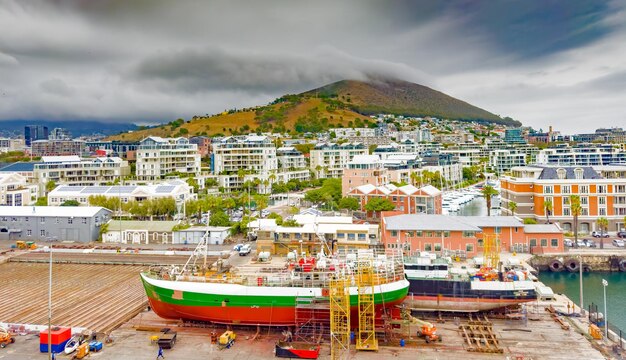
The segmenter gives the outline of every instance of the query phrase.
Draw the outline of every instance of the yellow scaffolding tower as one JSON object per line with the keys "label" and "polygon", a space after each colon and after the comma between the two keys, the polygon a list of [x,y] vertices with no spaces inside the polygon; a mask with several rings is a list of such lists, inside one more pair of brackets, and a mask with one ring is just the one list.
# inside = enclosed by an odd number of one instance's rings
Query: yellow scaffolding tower
{"label": "yellow scaffolding tower", "polygon": [[359,327],[358,336],[356,340],[356,346],[357,350],[361,350],[378,351],[378,343],[376,339],[375,328],[374,280],[372,258],[363,258],[358,261],[357,271],[358,301]]}
{"label": "yellow scaffolding tower", "polygon": [[331,346],[331,359],[348,359],[349,355],[350,335],[350,296],[349,291],[350,283],[344,275],[337,279],[331,279],[329,285],[330,314]]}
{"label": "yellow scaffolding tower", "polygon": [[497,234],[483,234],[483,246],[484,266],[490,268],[494,269],[498,269],[499,262],[500,258],[500,240]]}

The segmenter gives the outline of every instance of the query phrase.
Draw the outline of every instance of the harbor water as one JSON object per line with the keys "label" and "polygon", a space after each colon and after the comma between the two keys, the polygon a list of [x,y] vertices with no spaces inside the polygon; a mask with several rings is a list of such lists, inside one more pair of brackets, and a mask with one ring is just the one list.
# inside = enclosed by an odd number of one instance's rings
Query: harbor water
{"label": "harbor water", "polygon": [[[608,284],[606,290],[608,321],[626,332],[626,273],[622,272],[605,273],[599,272],[583,273],[583,298],[586,311],[592,302],[598,306],[598,311],[604,313],[604,301],[602,279],[607,280]],[[551,288],[555,293],[564,294],[570,299],[578,305],[579,303],[579,278],[578,274],[566,272],[557,273],[551,272],[542,272],[539,277],[540,281]]]}

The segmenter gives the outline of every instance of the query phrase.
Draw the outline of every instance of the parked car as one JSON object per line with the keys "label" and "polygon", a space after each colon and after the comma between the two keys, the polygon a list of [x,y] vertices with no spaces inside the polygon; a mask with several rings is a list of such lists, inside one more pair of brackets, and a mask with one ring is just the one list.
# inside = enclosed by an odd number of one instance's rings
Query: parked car
{"label": "parked car", "polygon": [[598,238],[602,237],[607,238],[609,237],[609,234],[602,231],[593,231],[592,234],[592,236]]}
{"label": "parked car", "polygon": [[578,239],[576,243],[578,247],[587,247],[587,244],[585,240],[583,239]]}
{"label": "parked car", "polygon": [[233,247],[233,251],[239,252],[244,245],[245,244],[238,244]]}
{"label": "parked car", "polygon": [[588,239],[583,240],[586,242],[588,247],[593,247],[593,248],[597,247],[597,246],[594,240]]}
{"label": "parked car", "polygon": [[574,242],[570,239],[566,239],[568,238],[564,239],[564,246],[568,247],[572,247],[574,246]]}
{"label": "parked car", "polygon": [[268,217],[267,216],[271,213],[268,210],[264,209],[263,209],[260,214],[262,218]]}
{"label": "parked car", "polygon": [[613,246],[618,247],[625,247],[625,244],[624,240],[618,239],[614,239],[612,242]]}
{"label": "parked car", "polygon": [[621,238],[626,238],[626,230],[621,230],[623,231],[619,231],[617,234],[618,237]]}
{"label": "parked car", "polygon": [[251,250],[251,246],[248,244],[244,244],[239,250],[239,255],[241,256],[245,256],[249,254],[250,254]]}

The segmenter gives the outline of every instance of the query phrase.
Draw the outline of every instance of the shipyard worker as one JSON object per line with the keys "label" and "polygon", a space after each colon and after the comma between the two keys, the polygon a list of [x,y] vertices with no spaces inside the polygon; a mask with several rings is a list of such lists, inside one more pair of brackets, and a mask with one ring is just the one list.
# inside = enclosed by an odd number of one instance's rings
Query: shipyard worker
{"label": "shipyard worker", "polygon": [[157,360],[160,359],[164,359],[163,350],[164,349],[160,346],[159,346],[157,358]]}

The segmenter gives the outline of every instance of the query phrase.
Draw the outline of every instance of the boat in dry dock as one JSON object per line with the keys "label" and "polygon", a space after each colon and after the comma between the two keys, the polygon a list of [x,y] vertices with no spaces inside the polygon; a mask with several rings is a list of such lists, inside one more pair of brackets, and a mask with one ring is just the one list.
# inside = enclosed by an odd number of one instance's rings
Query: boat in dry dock
{"label": "boat in dry dock", "polygon": [[194,320],[228,324],[242,324],[276,326],[294,325],[296,321],[296,302],[305,299],[327,299],[330,280],[339,276],[351,279],[354,286],[349,287],[351,308],[354,312],[358,307],[358,288],[354,281],[357,261],[370,261],[374,272],[374,302],[378,311],[401,303],[406,297],[410,285],[405,278],[401,254],[378,254],[370,250],[362,250],[353,254],[325,256],[323,250],[314,258],[276,258],[266,262],[251,263],[231,269],[219,262],[212,267],[201,260],[206,258],[206,241],[201,241],[186,265],[179,267],[174,266],[154,268],[140,274],[151,306],[155,313],[164,318]]}

